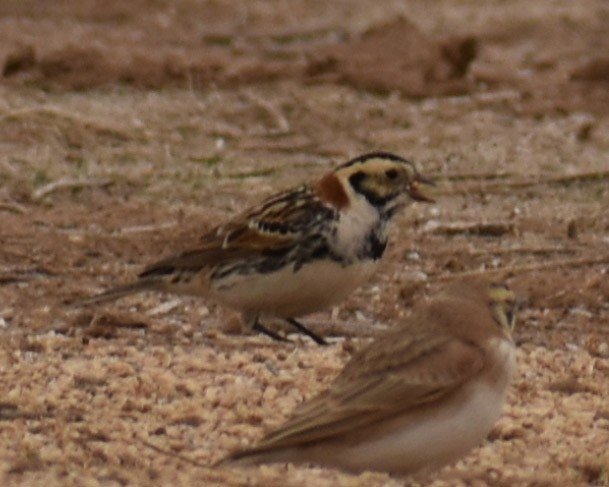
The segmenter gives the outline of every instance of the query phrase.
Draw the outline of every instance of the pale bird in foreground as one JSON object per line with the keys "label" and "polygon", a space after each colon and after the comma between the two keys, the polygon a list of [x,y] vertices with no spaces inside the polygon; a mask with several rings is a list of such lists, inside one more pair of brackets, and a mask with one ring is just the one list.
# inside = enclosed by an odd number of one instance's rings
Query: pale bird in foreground
{"label": "pale bird in foreground", "polygon": [[416,308],[410,318],[395,327],[355,354],[339,376],[327,390],[299,407],[288,421],[251,448],[235,452],[221,463],[255,464],[277,462],[309,463],[338,468],[355,473],[372,470],[401,475],[426,472],[456,460],[482,441],[500,416],[508,387],[515,368],[515,349],[511,334],[514,324],[515,295],[505,286],[481,280],[468,280],[452,284],[433,300]]}
{"label": "pale bird in foreground", "polygon": [[413,201],[433,202],[423,189],[430,182],[421,176],[410,161],[386,152],[374,152],[357,157],[329,172],[314,183],[302,185],[274,195],[203,236],[198,247],[152,264],[141,273],[136,281],[82,301],[80,305],[92,304],[143,291],[161,291],[205,297],[240,312],[245,324],[280,341],[284,338],[261,324],[264,318],[282,318],[320,344],[325,344],[325,340],[302,325],[294,318],[323,310],[340,302],[371,276],[384,252],[387,242],[387,225],[397,211]]}

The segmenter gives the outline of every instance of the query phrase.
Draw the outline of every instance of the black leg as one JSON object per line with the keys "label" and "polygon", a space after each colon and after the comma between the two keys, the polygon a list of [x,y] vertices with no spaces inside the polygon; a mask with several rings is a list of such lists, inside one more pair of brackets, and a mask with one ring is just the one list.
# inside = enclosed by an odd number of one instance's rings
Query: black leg
{"label": "black leg", "polygon": [[282,336],[270,330],[263,325],[256,319],[255,323],[252,327],[252,329],[258,332],[266,335],[274,340],[284,342],[289,342],[289,340]]}
{"label": "black leg", "polygon": [[328,345],[328,343],[321,337],[308,329],[294,318],[286,318],[285,320],[297,329],[301,333],[308,336],[319,345]]}

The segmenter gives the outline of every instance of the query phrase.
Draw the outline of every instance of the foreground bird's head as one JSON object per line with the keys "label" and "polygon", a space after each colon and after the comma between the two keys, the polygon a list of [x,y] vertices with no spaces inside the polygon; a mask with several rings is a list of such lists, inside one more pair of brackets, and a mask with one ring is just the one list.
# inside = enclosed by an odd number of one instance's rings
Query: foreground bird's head
{"label": "foreground bird's head", "polygon": [[491,283],[488,288],[488,298],[494,319],[502,328],[506,333],[511,335],[515,325],[516,318],[515,314],[517,305],[516,302],[516,296],[505,284],[499,283]]}
{"label": "foreground bird's head", "polygon": [[507,390],[515,369],[515,347],[510,335],[514,325],[515,294],[504,284],[477,277],[454,282],[416,311],[400,325],[378,336],[374,342],[358,351],[328,390],[302,405],[288,422],[251,448],[234,452],[224,461],[238,461],[244,464],[279,462],[311,463],[341,468],[352,473],[375,470],[401,475],[430,471],[456,460],[482,441],[500,416]]}
{"label": "foreground bird's head", "polygon": [[345,163],[323,177],[317,184],[317,189],[321,196],[335,204],[338,208],[346,207],[354,200],[363,199],[382,213],[391,215],[398,209],[411,201],[434,202],[434,200],[426,191],[433,183],[420,175],[413,163],[396,155],[386,152],[373,152],[360,156]]}
{"label": "foreground bird's head", "polygon": [[515,325],[516,318],[517,298],[513,291],[511,291],[505,283],[493,281],[482,278],[462,280],[454,283],[445,290],[445,294],[452,296],[461,300],[465,300],[475,303],[486,303],[491,313],[493,319],[500,328],[504,335],[511,336]]}

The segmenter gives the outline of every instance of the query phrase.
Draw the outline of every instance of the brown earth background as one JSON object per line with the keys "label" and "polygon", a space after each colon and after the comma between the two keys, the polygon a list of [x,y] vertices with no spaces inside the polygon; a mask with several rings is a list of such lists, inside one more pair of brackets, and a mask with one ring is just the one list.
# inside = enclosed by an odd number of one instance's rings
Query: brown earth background
{"label": "brown earth background", "polygon": [[[395,486],[414,481],[373,473],[353,477],[334,470],[280,465],[247,470],[208,468],[231,449],[254,442],[267,429],[282,422],[299,403],[324,389],[355,350],[375,334],[407,316],[412,303],[432,294],[447,281],[469,274],[503,274],[524,301],[517,331],[519,371],[504,415],[485,443],[457,464],[415,482],[419,485],[609,485],[609,4],[604,0],[319,1],[71,0],[1,0],[0,19],[0,483],[5,486],[246,485]],[[415,205],[398,218],[381,271],[340,307],[305,319],[317,332],[334,338],[332,347],[320,348],[295,336],[291,345],[241,333],[237,316],[206,301],[147,294],[88,309],[76,309],[65,303],[129,280],[147,263],[194,245],[202,232],[274,191],[316,177],[347,158],[372,149],[389,150],[417,161],[425,174],[437,181],[438,205]]]}

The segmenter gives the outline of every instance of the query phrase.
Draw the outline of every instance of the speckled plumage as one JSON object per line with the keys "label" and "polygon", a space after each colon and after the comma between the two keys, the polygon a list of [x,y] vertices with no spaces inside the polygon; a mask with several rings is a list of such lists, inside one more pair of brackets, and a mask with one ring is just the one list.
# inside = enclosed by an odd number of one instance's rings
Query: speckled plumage
{"label": "speckled plumage", "polygon": [[326,174],[314,183],[304,184],[274,195],[203,236],[196,248],[162,260],[146,268],[134,283],[110,290],[83,302],[87,304],[113,299],[135,292],[153,290],[208,297],[228,307],[238,310],[252,327],[276,338],[281,338],[260,325],[259,317],[272,316],[285,319],[319,343],[325,341],[299,324],[294,324],[294,318],[324,309],[342,300],[370,276],[384,252],[387,242],[387,225],[396,211],[412,201],[431,201],[420,188],[429,182],[420,176],[411,162],[389,153],[377,152],[363,155],[348,162]]}

